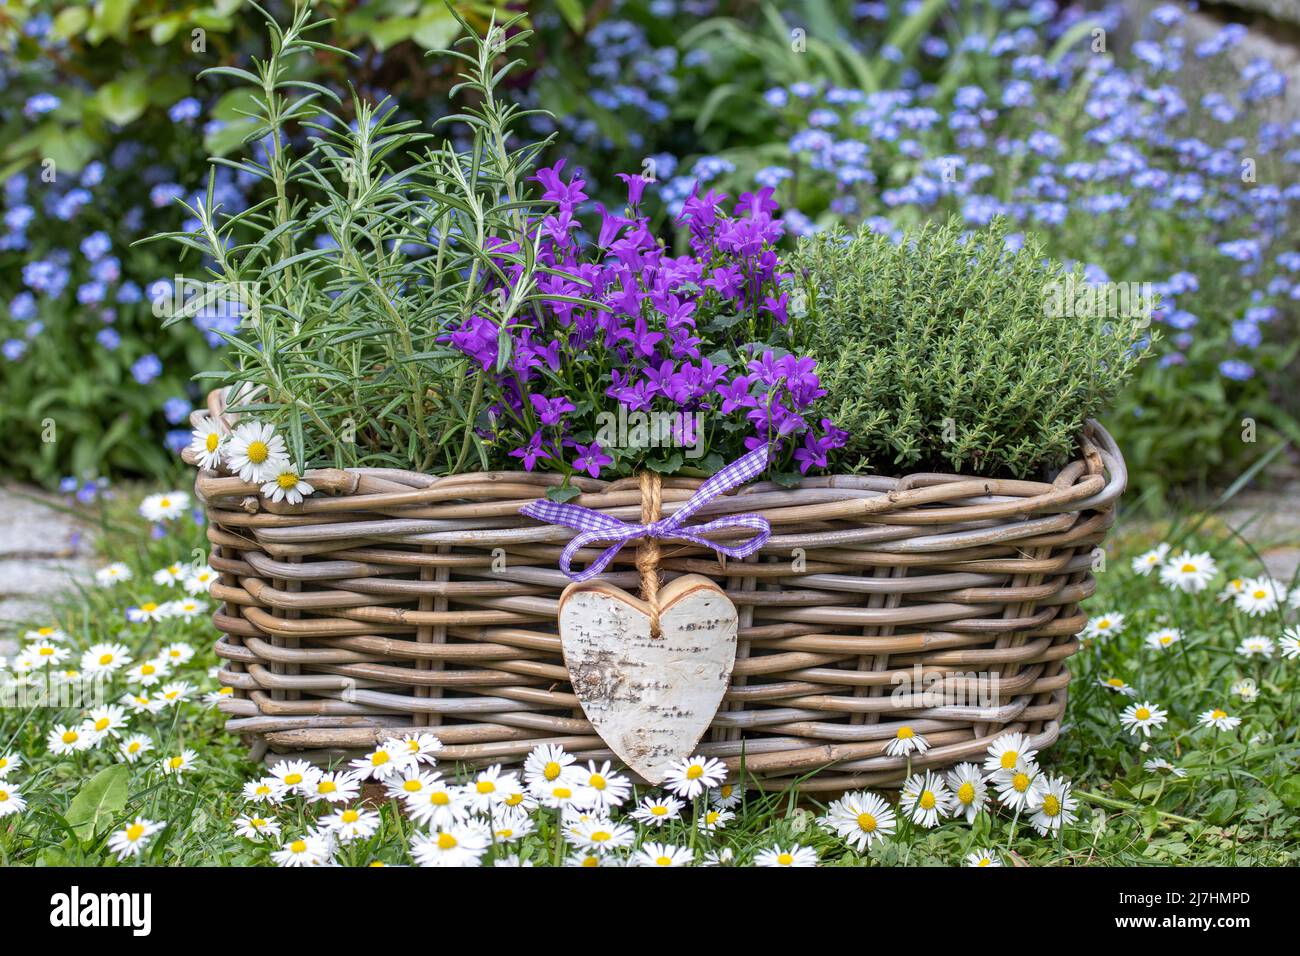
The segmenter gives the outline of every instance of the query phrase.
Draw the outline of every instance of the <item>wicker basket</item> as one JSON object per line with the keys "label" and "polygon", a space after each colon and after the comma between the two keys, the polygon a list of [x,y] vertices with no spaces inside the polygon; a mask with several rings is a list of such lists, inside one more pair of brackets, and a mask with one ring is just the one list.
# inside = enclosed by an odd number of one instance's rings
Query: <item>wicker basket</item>
{"label": "wicker basket", "polygon": [[[1093,592],[1092,554],[1110,526],[1127,477],[1122,456],[1101,425],[1090,422],[1080,440],[1081,458],[1063,467],[1051,483],[933,474],[813,477],[794,490],[759,482],[713,502],[700,517],[755,511],[770,520],[773,535],[758,555],[723,566],[712,550],[666,541],[660,566],[666,578],[693,571],[721,583],[740,614],[737,659],[729,691],[698,749],[745,773],[750,785],[826,790],[897,784],[907,763],[884,750],[904,722],[927,737],[933,748],[911,760],[912,767],[940,767],[980,756],[996,734],[1021,729],[1042,749],[1057,739],[1070,679],[1064,664],[1086,619],[1078,604]],[[195,487],[208,512],[218,630],[228,730],[248,736],[258,755],[291,753],[321,762],[352,755],[400,732],[436,727],[446,761],[515,763],[540,742],[556,743],[585,758],[613,756],[590,726],[569,687],[556,626],[557,598],[569,582],[556,563],[572,532],[520,516],[517,510],[559,480],[554,475],[494,472],[441,477],[390,469],[324,469],[308,474],[318,493],[296,506],[271,503],[240,479],[201,471]],[[640,514],[637,481],[579,480],[579,503],[631,522]],[[624,548],[603,580],[635,590],[635,548]],[[663,509],[669,514],[700,482],[676,478],[663,481]],[[212,393],[207,414],[226,421],[221,393]]]}

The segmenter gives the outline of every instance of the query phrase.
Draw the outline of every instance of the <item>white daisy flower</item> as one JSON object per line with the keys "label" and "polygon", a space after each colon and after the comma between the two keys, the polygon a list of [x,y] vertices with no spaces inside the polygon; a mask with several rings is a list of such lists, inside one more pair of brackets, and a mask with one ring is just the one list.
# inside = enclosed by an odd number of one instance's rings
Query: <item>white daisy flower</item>
{"label": "white daisy flower", "polygon": [[442,828],[428,834],[419,833],[412,839],[411,846],[412,857],[417,864],[424,867],[457,867],[476,866],[491,844],[491,833],[481,821],[465,821]]}
{"label": "white daisy flower", "polygon": [[24,648],[24,654],[28,655],[38,666],[58,666],[68,655],[68,650],[46,641],[37,641]]}
{"label": "white daisy flower", "polygon": [[900,804],[903,811],[914,823],[928,828],[936,826],[944,819],[951,815],[951,795],[944,780],[927,769],[924,773],[913,774],[903,785]]}
{"label": "white daisy flower", "polygon": [[537,808],[539,804],[537,800],[525,786],[515,777],[507,781],[502,781],[500,785],[504,795],[501,806],[529,811]]}
{"label": "white daisy flower", "polygon": [[219,579],[219,574],[209,566],[205,565],[198,568],[191,568],[182,579],[183,588],[191,595],[196,595],[208,593],[213,583]]}
{"label": "white daisy flower", "polygon": [[1238,653],[1246,657],[1258,657],[1271,658],[1274,648],[1274,644],[1271,638],[1261,635],[1253,635],[1242,640],[1236,649]]}
{"label": "white daisy flower", "polygon": [[968,867],[1002,867],[1003,863],[1000,856],[995,850],[988,848],[980,848],[973,851],[966,856],[964,865]]}
{"label": "white daisy flower", "polygon": [[440,773],[421,770],[416,766],[412,766],[405,769],[400,775],[390,775],[385,781],[386,795],[393,799],[405,799],[415,797],[425,792],[440,779]]}
{"label": "white daisy flower", "polygon": [[697,755],[674,762],[668,770],[663,785],[679,797],[692,800],[708,789],[717,787],[726,779],[727,771],[725,764],[716,759]]}
{"label": "white daisy flower", "polygon": [[496,804],[491,811],[491,828],[494,841],[498,844],[508,844],[517,841],[535,831],[535,825],[527,811],[507,807],[503,804]]}
{"label": "white daisy flower", "polygon": [[1184,770],[1177,767],[1165,758],[1157,757],[1146,760],[1143,767],[1149,772],[1167,772],[1176,777],[1185,777],[1188,773]]}
{"label": "white daisy flower", "polygon": [[898,729],[894,738],[888,741],[885,747],[885,753],[891,756],[905,756],[912,753],[923,753],[929,748],[929,744],[924,736],[915,732],[910,725],[902,725]]}
{"label": "white daisy flower", "polygon": [[733,809],[742,801],[745,789],[742,785],[725,782],[716,788],[710,791],[709,798],[711,804],[721,809]]}
{"label": "white daisy flower", "polygon": [[984,764],[984,770],[993,772],[1013,769],[1022,761],[1031,762],[1038,752],[1032,748],[1030,740],[1022,733],[1016,732],[1001,735],[994,740],[988,748]]}
{"label": "white daisy flower", "polygon": [[1078,808],[1073,796],[1069,781],[1062,777],[1047,776],[1043,781],[1030,809],[1034,811],[1029,820],[1032,826],[1043,836],[1048,836],[1075,821],[1074,810]]}
{"label": "white daisy flower", "polygon": [[766,849],[755,855],[754,862],[755,867],[817,867],[818,855],[814,849],[795,843],[788,849],[783,849],[778,846]]}
{"label": "white daisy flower", "polygon": [[1042,776],[1036,764],[1022,759],[1013,769],[997,771],[991,779],[997,789],[999,802],[1010,811],[1023,811],[1035,805],[1038,799],[1042,781]]}
{"label": "white daisy flower", "polygon": [[629,862],[634,866],[647,867],[679,867],[690,866],[694,859],[694,852],[687,847],[652,841],[644,844],[638,849]]}
{"label": "white daisy flower", "polygon": [[666,795],[661,797],[645,797],[630,814],[633,819],[641,823],[653,826],[662,826],[670,821],[680,819],[681,811],[685,805],[684,802]]}
{"label": "white daisy flower", "polygon": [[1131,704],[1120,715],[1120,722],[1135,737],[1139,732],[1145,737],[1149,737],[1152,728],[1158,728],[1167,722],[1167,712],[1147,701],[1140,704]]}
{"label": "white daisy flower", "polygon": [[284,844],[281,848],[271,854],[272,861],[281,866],[288,867],[320,866],[327,862],[330,856],[329,844],[318,836],[306,834]]}
{"label": "white daisy flower", "polygon": [[575,758],[556,745],[544,744],[534,748],[525,760],[524,769],[524,781],[531,790],[555,783],[574,762]]}
{"label": "white daisy flower", "polygon": [[122,861],[131,856],[139,857],[142,850],[148,845],[150,838],[164,827],[163,823],[151,821],[137,816],[130,824],[112,834],[108,841],[108,849],[117,855],[118,860]]}
{"label": "white daisy flower", "polygon": [[1132,560],[1131,565],[1134,572],[1143,576],[1148,575],[1162,563],[1169,551],[1169,545],[1162,543],[1155,548],[1147,551]]}
{"label": "white daisy flower", "polygon": [[713,849],[706,851],[698,865],[702,867],[716,867],[731,866],[734,861],[734,851],[729,847],[724,847],[720,849]]}
{"label": "white daisy flower", "polygon": [[229,440],[226,452],[227,467],[245,482],[260,484],[272,481],[288,463],[288,455],[283,437],[275,433],[273,425],[247,422],[237,426]]}
{"label": "white daisy flower", "polygon": [[987,786],[980,769],[975,763],[963,762],[946,772],[947,783],[952,795],[950,803],[953,817],[964,817],[968,824],[972,823],[988,801]]}
{"label": "white daisy flower", "polygon": [[276,780],[286,793],[295,793],[303,795],[309,795],[314,792],[315,786],[323,773],[319,768],[307,761],[301,760],[281,760],[270,768],[270,776]]}
{"label": "white daisy flower", "polygon": [[26,801],[21,794],[16,785],[0,778],[0,819],[20,812],[26,808]]}
{"label": "white daisy flower", "polygon": [[1136,695],[1136,691],[1132,686],[1127,684],[1122,678],[1114,677],[1108,677],[1110,678],[1100,679],[1096,682],[1101,686],[1125,696],[1131,697]]}
{"label": "white daisy flower", "polygon": [[339,809],[332,813],[321,818],[321,824],[329,828],[339,842],[344,843],[370,838],[378,829],[380,822],[380,814],[372,810],[348,807]]}
{"label": "white daisy flower", "polygon": [[591,791],[587,788],[582,788],[563,774],[556,782],[547,784],[540,784],[531,790],[542,806],[558,809],[585,809],[590,805]]}
{"label": "white daisy flower", "polygon": [[186,621],[192,621],[207,610],[207,604],[192,597],[188,597],[178,600],[166,602],[164,613],[169,617],[178,617]]}
{"label": "white daisy flower", "polygon": [[177,681],[165,684],[153,695],[155,699],[161,701],[166,705],[177,704],[189,700],[195,689],[188,681]]}
{"label": "white daisy flower", "polygon": [[399,742],[405,749],[410,759],[418,763],[422,763],[431,767],[436,765],[437,761],[436,754],[443,749],[443,742],[432,733],[411,733],[402,737]]}
{"label": "white daisy flower", "polygon": [[414,762],[407,749],[400,741],[390,739],[385,741],[365,756],[353,759],[349,764],[362,780],[369,778],[381,781],[394,772],[399,774]]}
{"label": "white daisy flower", "polygon": [[35,629],[27,630],[24,635],[25,640],[37,642],[60,643],[67,640],[68,636],[63,630],[52,626],[43,626]]}
{"label": "white daisy flower", "polygon": [[46,741],[48,750],[56,756],[62,756],[90,749],[98,745],[100,739],[93,731],[88,732],[83,728],[78,728],[63,724],[57,724],[48,732]]}
{"label": "white daisy flower", "polygon": [[173,563],[154,572],[151,578],[155,584],[161,586],[171,586],[183,580],[187,570],[187,566],[180,563]]}
{"label": "white daisy flower", "polygon": [[226,443],[226,437],[217,421],[210,417],[200,419],[199,425],[192,430],[192,439],[188,449],[195,458],[200,469],[213,470],[219,466]]}
{"label": "white daisy flower", "polygon": [[300,469],[286,460],[261,487],[261,492],[264,497],[270,498],[273,502],[286,501],[290,504],[300,504],[304,497],[314,493],[314,487],[301,477],[299,473]]}
{"label": "white daisy flower", "polygon": [[335,803],[350,802],[360,795],[360,781],[355,774],[345,771],[331,771],[319,775],[313,783],[303,785],[303,790],[309,802],[326,802]]}
{"label": "white daisy flower", "polygon": [[468,805],[462,788],[451,785],[440,779],[435,779],[424,791],[405,800],[408,814],[416,822],[436,830],[445,829],[458,823],[469,815]]}
{"label": "white daisy flower", "polygon": [[197,761],[197,754],[192,749],[183,749],[180,753],[160,760],[158,766],[164,775],[173,776],[178,780],[182,780],[184,774],[195,768]]}
{"label": "white daisy flower", "polygon": [[189,505],[189,497],[186,493],[179,491],[171,491],[163,493],[150,495],[144,499],[139,507],[139,513],[147,520],[154,522],[175,519],[185,512]]}
{"label": "white daisy flower", "polygon": [[1283,635],[1279,642],[1279,649],[1282,657],[1289,660],[1300,658],[1300,627],[1292,627],[1283,631]]}
{"label": "white daisy flower", "polygon": [[1166,650],[1184,638],[1181,630],[1174,628],[1162,628],[1148,634],[1145,639],[1145,643],[1150,647],[1156,650]]}
{"label": "white daisy flower", "polygon": [[1246,584],[1246,580],[1242,578],[1233,578],[1228,581],[1223,589],[1219,594],[1217,600],[1222,603],[1234,599],[1245,590]]}
{"label": "white daisy flower", "polygon": [[123,762],[133,763],[153,749],[153,741],[143,734],[134,734],[123,739],[119,745],[118,752]]}
{"label": "white daisy flower", "polygon": [[143,623],[160,621],[166,618],[169,609],[164,605],[157,602],[149,601],[136,606],[128,607],[126,614],[127,619],[132,623]]}
{"label": "white daisy flower", "polygon": [[6,753],[0,752],[0,780],[5,779],[22,766],[23,760],[22,756],[14,752],[10,752]]}
{"label": "white daisy flower", "polygon": [[150,659],[127,669],[125,675],[128,683],[138,684],[144,687],[151,687],[169,675],[170,671],[168,663],[161,659]]}
{"label": "white daisy flower", "polygon": [[1123,632],[1125,615],[1115,611],[1090,618],[1082,633],[1084,638],[1105,638]]}
{"label": "white daisy flower", "polygon": [[1194,553],[1182,552],[1173,557],[1161,567],[1160,576],[1162,582],[1168,587],[1188,593],[1198,593],[1204,590],[1218,573],[1217,565],[1207,552]]}
{"label": "white daisy flower", "polygon": [[473,780],[464,788],[471,812],[484,813],[503,801],[506,794],[517,788],[517,776],[512,773],[503,773],[501,765],[492,765],[480,771]]}
{"label": "white daisy flower", "polygon": [[175,642],[165,646],[159,654],[159,658],[175,666],[181,665],[190,661],[196,652],[190,644],[183,642]]}
{"label": "white daisy flower", "polygon": [[278,840],[281,832],[280,824],[274,820],[254,814],[239,816],[235,821],[236,834],[254,842],[261,842],[265,840]]}
{"label": "white daisy flower", "polygon": [[845,794],[828,806],[826,815],[821,820],[822,826],[836,833],[859,852],[864,852],[874,841],[881,841],[895,833],[896,817],[890,805],[877,794],[865,790]]}
{"label": "white daisy flower", "polygon": [[1230,692],[1234,695],[1240,697],[1243,702],[1248,703],[1253,702],[1258,699],[1259,691],[1257,684],[1252,678],[1241,678],[1234,681],[1230,688]]}
{"label": "white daisy flower", "polygon": [[114,738],[120,738],[122,730],[126,729],[129,720],[121,706],[108,705],[103,707],[92,709],[84,723],[84,728],[89,731],[101,735],[108,735]]}
{"label": "white daisy flower", "polygon": [[243,786],[242,792],[244,799],[253,802],[274,805],[279,804],[290,790],[279,777],[267,776],[256,780],[246,782]]}
{"label": "white daisy flower", "polygon": [[736,813],[711,806],[698,816],[696,823],[698,830],[705,833],[711,833],[724,829],[728,823],[735,819]]}
{"label": "white daisy flower", "polygon": [[1269,613],[1277,609],[1287,599],[1287,590],[1281,583],[1270,577],[1256,577],[1244,582],[1242,590],[1233,597],[1236,608],[1250,616],[1257,616]]}
{"label": "white daisy flower", "polygon": [[95,572],[96,581],[101,586],[107,587],[129,579],[133,576],[131,569],[123,562],[113,562]]}
{"label": "white daisy flower", "polygon": [[224,686],[203,695],[202,701],[210,705],[216,705],[225,700],[233,698],[234,692],[234,688],[228,686]]}
{"label": "white daisy flower", "polygon": [[518,854],[511,854],[501,857],[499,857],[493,861],[493,867],[526,868],[534,867],[534,863],[531,859],[525,860]]}
{"label": "white daisy flower", "polygon": [[574,767],[572,771],[574,782],[586,791],[586,805],[607,809],[621,805],[631,793],[631,783],[627,777],[613,771],[610,762],[606,761],[598,767],[594,760],[589,762],[586,768]]}
{"label": "white daisy flower", "polygon": [[165,701],[155,699],[144,694],[136,694],[126,693],[118,700],[122,705],[137,714],[144,713],[157,713],[164,709],[167,705]]}
{"label": "white daisy flower", "polygon": [[1219,707],[1206,711],[1199,715],[1198,720],[1201,725],[1206,728],[1212,728],[1218,731],[1230,731],[1236,729],[1242,722],[1241,717],[1231,716]]}
{"label": "white daisy flower", "polygon": [[577,850],[565,858],[564,866],[572,868],[582,867],[587,868],[592,868],[606,866],[614,866],[618,864],[610,858],[593,851]]}
{"label": "white daisy flower", "polygon": [[109,673],[130,665],[131,661],[128,650],[125,645],[118,643],[98,643],[93,645],[83,653],[80,663],[81,669],[88,674]]}

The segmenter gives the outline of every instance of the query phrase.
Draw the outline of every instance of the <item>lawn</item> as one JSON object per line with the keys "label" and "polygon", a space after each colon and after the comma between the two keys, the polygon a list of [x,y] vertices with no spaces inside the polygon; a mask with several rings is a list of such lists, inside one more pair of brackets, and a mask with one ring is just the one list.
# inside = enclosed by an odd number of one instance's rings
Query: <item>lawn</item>
{"label": "lawn", "polygon": [[[1295,582],[1273,582],[1250,545],[1216,519],[1191,515],[1117,535],[1109,546],[1080,653],[1071,658],[1070,704],[1060,742],[1025,768],[1040,794],[1023,812],[1001,804],[998,780],[973,772],[976,812],[945,816],[950,796],[936,780],[921,782],[937,796],[938,825],[898,805],[899,792],[849,795],[833,808],[842,833],[821,824],[828,804],[792,792],[718,791],[674,802],[663,791],[622,793],[614,773],[599,798],[615,805],[607,820],[587,808],[561,826],[561,810],[532,804],[566,802],[507,777],[484,777],[444,764],[404,773],[425,791],[446,790],[450,817],[433,816],[387,794],[384,780],[337,779],[343,799],[308,799],[291,791],[274,804],[246,799],[245,785],[268,773],[222,725],[205,585],[183,582],[203,561],[204,531],[185,507],[176,518],[150,524],[137,514],[143,493],[122,491],[105,505],[98,546],[120,579],[71,593],[27,631],[24,652],[4,664],[0,684],[11,697],[42,673],[42,658],[53,673],[93,666],[106,655],[131,658],[112,671],[105,704],[132,693],[143,701],[117,711],[49,707],[0,709],[0,863],[38,865],[258,865],[330,861],[346,865],[423,862],[549,865],[666,860],[716,864],[813,862],[823,866],[958,865],[978,858],[1005,865],[1053,866],[1170,864],[1283,866],[1300,864],[1300,740],[1296,735],[1300,674]],[[1042,816],[1043,795],[1057,799],[1058,814]],[[662,815],[636,808],[645,800],[668,807]],[[855,827],[865,813],[873,820],[873,833]],[[477,821],[493,805],[493,828]]]}

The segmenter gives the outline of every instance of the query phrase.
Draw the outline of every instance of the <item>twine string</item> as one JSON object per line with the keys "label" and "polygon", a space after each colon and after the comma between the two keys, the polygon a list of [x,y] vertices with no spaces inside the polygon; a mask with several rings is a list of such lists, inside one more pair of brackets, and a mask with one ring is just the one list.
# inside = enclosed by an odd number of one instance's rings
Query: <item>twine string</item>
{"label": "twine string", "polygon": [[[648,536],[641,539],[637,547],[636,568],[640,574],[642,598],[650,606],[651,639],[660,638],[659,603],[658,599],[659,583],[659,563],[661,556],[659,541],[654,537]],[[660,519],[662,504],[662,481],[657,473],[647,470],[639,475],[641,502],[641,523],[649,527]]]}

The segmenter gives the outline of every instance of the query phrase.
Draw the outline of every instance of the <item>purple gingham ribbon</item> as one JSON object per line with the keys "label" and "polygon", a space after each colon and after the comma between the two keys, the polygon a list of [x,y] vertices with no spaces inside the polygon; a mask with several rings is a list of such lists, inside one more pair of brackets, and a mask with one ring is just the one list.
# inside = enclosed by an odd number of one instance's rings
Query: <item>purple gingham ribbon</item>
{"label": "purple gingham ribbon", "polygon": [[[647,524],[629,524],[590,508],[540,499],[520,508],[520,513],[550,524],[565,526],[580,531],[566,546],[559,563],[560,568],[576,582],[585,581],[601,573],[628,541],[645,538],[686,540],[738,559],[743,559],[761,548],[771,534],[770,522],[758,514],[729,515],[690,528],[682,527],[686,521],[713,498],[755,478],[766,468],[768,449],[764,444],[726,466],[710,478],[672,515]],[[594,562],[581,572],[571,571],[571,562],[577,551],[594,542],[613,542]],[[711,533],[731,527],[749,528],[756,533],[739,545],[726,545],[708,539]]]}

